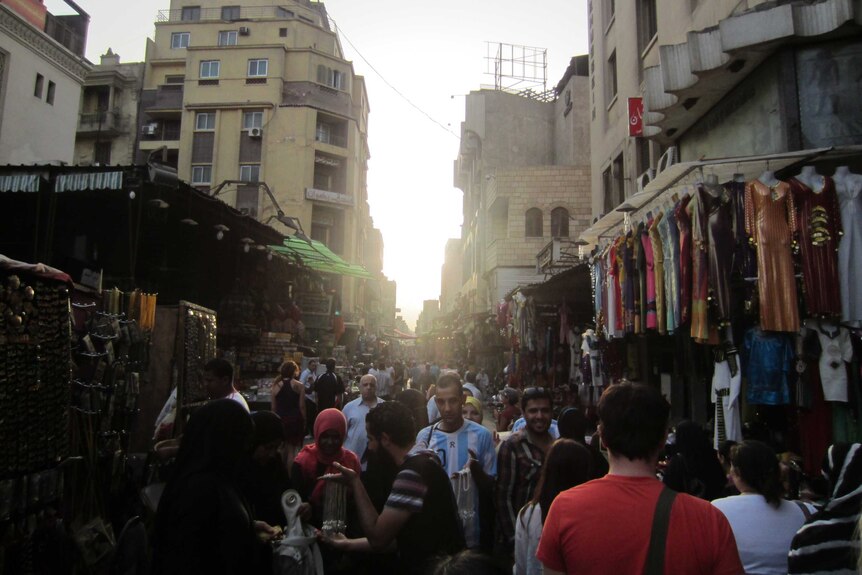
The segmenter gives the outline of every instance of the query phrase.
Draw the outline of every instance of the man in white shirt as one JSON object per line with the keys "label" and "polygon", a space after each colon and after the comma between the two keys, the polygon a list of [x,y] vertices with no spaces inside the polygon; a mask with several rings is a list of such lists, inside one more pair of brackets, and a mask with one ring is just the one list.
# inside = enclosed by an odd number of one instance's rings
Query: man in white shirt
{"label": "man in white shirt", "polygon": [[359,382],[360,396],[345,405],[342,411],[347,421],[347,435],[343,446],[356,454],[360,459],[364,472],[367,465],[366,448],[367,449],[366,417],[370,410],[376,407],[385,401],[376,396],[377,382],[374,375],[368,374],[361,377]]}
{"label": "man in white shirt", "polygon": [[374,375],[377,382],[377,394],[385,400],[392,399],[389,397],[392,385],[392,377],[386,367],[385,362],[383,359],[375,363],[375,368],[369,370],[369,374]]}
{"label": "man in white shirt", "polygon": [[317,373],[318,363],[316,359],[310,359],[306,368],[300,375],[299,380],[303,385],[306,391],[305,398],[307,429],[308,433],[312,433],[314,423],[318,411],[317,406],[317,399],[314,390],[314,384],[317,378]]}
{"label": "man in white shirt", "polygon": [[247,412],[251,412],[245,399],[235,388],[233,384],[233,368],[230,363],[223,359],[212,359],[205,365],[203,373],[203,382],[210,399],[218,399],[227,398],[235,401],[244,407]]}

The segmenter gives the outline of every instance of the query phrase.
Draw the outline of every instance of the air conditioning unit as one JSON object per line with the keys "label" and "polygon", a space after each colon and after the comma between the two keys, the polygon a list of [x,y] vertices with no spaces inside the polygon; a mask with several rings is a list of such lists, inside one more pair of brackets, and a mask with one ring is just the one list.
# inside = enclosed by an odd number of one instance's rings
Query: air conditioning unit
{"label": "air conditioning unit", "polygon": [[254,128],[249,129],[248,134],[249,132],[249,137],[254,138],[261,138],[262,134],[262,129],[256,127]]}
{"label": "air conditioning unit", "polygon": [[154,123],[142,125],[141,132],[144,135],[154,135],[158,127],[158,124]]}
{"label": "air conditioning unit", "polygon": [[250,28],[248,27],[240,27],[239,30],[239,34],[243,36],[247,36],[250,35]]}

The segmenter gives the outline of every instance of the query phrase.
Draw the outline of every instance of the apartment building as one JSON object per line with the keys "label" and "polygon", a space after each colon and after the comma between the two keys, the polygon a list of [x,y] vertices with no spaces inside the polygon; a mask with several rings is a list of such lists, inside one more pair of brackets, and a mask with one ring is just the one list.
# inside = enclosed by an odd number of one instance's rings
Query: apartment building
{"label": "apartment building", "polygon": [[[354,73],[352,63],[345,59],[337,32],[331,25],[323,3],[299,0],[266,6],[251,0],[171,0],[170,9],[158,12],[154,38],[147,43],[140,125],[139,162],[151,155],[177,167],[179,177],[202,189],[212,189],[227,181],[235,182],[218,189],[219,198],[249,215],[267,223],[281,210],[287,215],[298,219],[306,234],[351,263],[365,264],[362,246],[372,226],[368,210],[366,176],[369,151],[367,140],[369,105],[364,79]],[[328,283],[339,292],[345,322],[351,323],[367,300],[355,278],[331,277]]]}
{"label": "apartment building", "polygon": [[[537,270],[536,255],[554,240],[572,241],[590,224],[590,157],[587,109],[589,86],[586,56],[574,57],[550,98],[535,98],[532,93],[521,94],[485,89],[471,92],[466,98],[466,117],[461,126],[461,147],[455,165],[455,186],[463,191],[462,262],[460,295],[462,312],[478,314],[491,311],[499,300],[517,286],[542,282],[546,276]],[[451,307],[453,297],[446,295],[445,306]]]}
{"label": "apartment building", "polygon": [[[859,3],[851,0],[636,0],[631,2],[589,0],[590,124],[593,216],[607,215],[650,183],[657,172],[676,162],[706,164],[731,157],[739,161],[724,161],[721,176],[729,178],[731,171],[753,179],[766,165],[756,159],[774,155],[770,168],[776,170],[805,158],[805,150],[862,144],[862,110],[853,99],[859,90],[859,71],[862,67],[862,15]],[[642,98],[642,134],[630,137],[629,126],[640,119],[629,114],[628,98]],[[593,244],[608,226],[603,224],[583,236]],[[858,158],[845,156],[841,163],[858,166]]]}
{"label": "apartment building", "polygon": [[92,66],[84,58],[89,16],[72,2],[66,2],[76,14],[56,16],[50,13],[40,0],[0,0],[0,164],[73,163],[81,90],[85,77]]}
{"label": "apartment building", "polygon": [[441,288],[439,300],[441,314],[452,312],[462,284],[462,258],[463,252],[460,238],[450,238],[445,245],[444,260],[441,269]]}
{"label": "apartment building", "polygon": [[138,109],[143,80],[144,62],[121,63],[121,57],[109,49],[87,75],[83,86],[75,147],[75,163],[82,165],[88,164],[111,165],[132,165],[137,157]]}

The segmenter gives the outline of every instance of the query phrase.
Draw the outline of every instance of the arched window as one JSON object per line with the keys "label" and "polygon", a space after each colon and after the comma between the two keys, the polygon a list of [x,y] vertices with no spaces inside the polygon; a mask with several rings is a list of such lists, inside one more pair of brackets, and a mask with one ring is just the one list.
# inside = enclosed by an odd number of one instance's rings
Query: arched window
{"label": "arched window", "polygon": [[569,214],[566,208],[559,207],[552,210],[551,215],[551,235],[556,238],[569,236]]}
{"label": "arched window", "polygon": [[525,237],[543,237],[543,215],[541,210],[537,208],[531,208],[526,212],[525,221]]}

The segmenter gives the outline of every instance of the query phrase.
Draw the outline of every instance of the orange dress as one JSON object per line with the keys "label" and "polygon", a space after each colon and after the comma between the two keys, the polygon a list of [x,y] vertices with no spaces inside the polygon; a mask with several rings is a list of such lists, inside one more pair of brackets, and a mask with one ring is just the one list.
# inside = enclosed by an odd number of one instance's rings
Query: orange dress
{"label": "orange dress", "polygon": [[793,234],[797,231],[796,210],[789,184],[781,181],[774,186],[768,186],[757,180],[746,183],[745,194],[745,228],[757,250],[759,303],[761,330],[768,331],[797,332],[799,328],[798,298],[792,256],[792,246]]}

